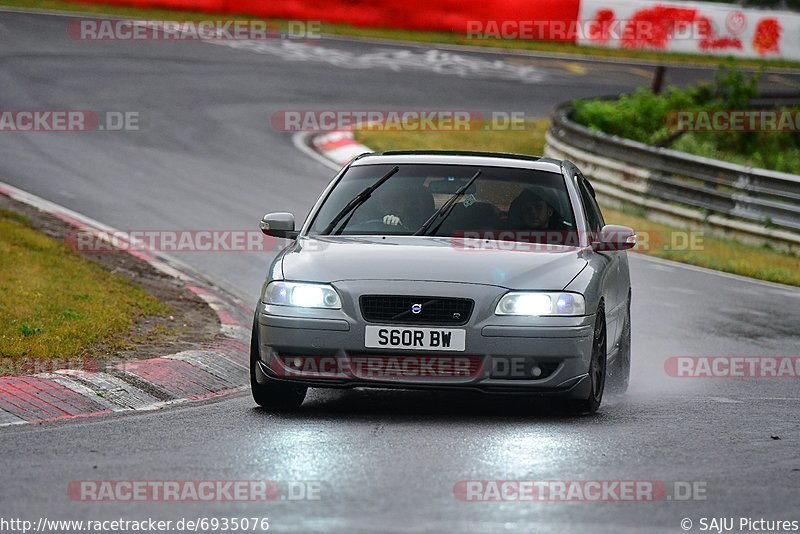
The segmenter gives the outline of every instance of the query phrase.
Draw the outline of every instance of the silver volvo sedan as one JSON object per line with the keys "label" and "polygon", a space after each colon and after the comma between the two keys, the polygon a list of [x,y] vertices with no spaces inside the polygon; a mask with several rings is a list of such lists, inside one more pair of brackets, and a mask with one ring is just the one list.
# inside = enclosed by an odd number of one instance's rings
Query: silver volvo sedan
{"label": "silver volvo sedan", "polygon": [[551,394],[563,396],[565,405],[578,412],[595,412],[600,406],[606,384],[615,392],[624,392],[628,384],[631,344],[631,294],[627,250],[637,243],[633,229],[605,224],[590,182],[568,161],[495,153],[413,151],[365,154],[352,160],[330,182],[298,231],[292,213],[265,214],[260,227],[266,235],[291,240],[270,265],[255,314],[251,346],[251,384],[253,397],[260,406],[276,409],[297,408],[304,400],[308,387],[338,388],[469,389],[486,393]]}

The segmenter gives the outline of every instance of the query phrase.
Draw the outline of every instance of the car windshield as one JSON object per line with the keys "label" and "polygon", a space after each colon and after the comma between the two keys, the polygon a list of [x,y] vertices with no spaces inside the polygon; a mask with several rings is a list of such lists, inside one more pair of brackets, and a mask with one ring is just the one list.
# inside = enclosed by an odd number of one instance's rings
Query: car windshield
{"label": "car windshield", "polygon": [[[426,235],[510,240],[553,243],[575,233],[575,219],[563,176],[559,173],[516,168],[457,165],[426,165],[401,165],[395,174],[372,193],[370,197],[335,225],[331,233],[345,235],[412,235],[463,186],[479,171],[479,176],[456,200],[455,205],[429,229]],[[324,201],[310,227],[309,234],[321,234],[347,203],[393,169],[394,164],[352,166]]]}

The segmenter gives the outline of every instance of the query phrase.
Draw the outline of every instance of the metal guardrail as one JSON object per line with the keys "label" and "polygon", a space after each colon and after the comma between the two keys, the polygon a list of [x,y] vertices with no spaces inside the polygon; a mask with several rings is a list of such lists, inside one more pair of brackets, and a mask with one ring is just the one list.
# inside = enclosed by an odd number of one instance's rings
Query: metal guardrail
{"label": "metal guardrail", "polygon": [[752,233],[753,228],[762,227],[765,231],[756,233],[766,237],[773,233],[768,230],[783,230],[794,245],[800,244],[800,176],[786,173],[748,167],[697,156],[669,149],[656,147],[592,130],[571,120],[572,110],[571,103],[563,103],[554,110],[551,125],[547,135],[547,154],[572,160],[582,168],[587,176],[609,187],[628,193],[626,200],[653,199],[698,210],[706,220],[712,214],[747,223],[748,231]]}

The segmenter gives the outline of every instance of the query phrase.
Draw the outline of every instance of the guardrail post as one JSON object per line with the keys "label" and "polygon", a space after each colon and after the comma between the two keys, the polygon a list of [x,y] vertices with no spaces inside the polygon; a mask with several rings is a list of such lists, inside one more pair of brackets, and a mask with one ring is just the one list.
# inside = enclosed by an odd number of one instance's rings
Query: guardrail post
{"label": "guardrail post", "polygon": [[651,87],[651,91],[655,94],[660,94],[662,90],[665,76],[666,67],[662,65],[658,65],[655,69]]}

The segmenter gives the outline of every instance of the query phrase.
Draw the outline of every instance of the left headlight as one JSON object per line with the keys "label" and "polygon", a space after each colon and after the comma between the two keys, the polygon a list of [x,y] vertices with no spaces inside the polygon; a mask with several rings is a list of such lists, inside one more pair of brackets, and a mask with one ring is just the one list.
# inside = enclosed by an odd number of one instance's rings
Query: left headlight
{"label": "left headlight", "polygon": [[580,316],[585,315],[586,307],[583,295],[576,293],[559,292],[555,293],[537,292],[509,292],[500,299],[495,311],[495,315],[544,316]]}
{"label": "left headlight", "polygon": [[273,281],[267,285],[263,296],[263,300],[266,304],[309,308],[341,309],[341,301],[339,295],[332,286],[325,284]]}

